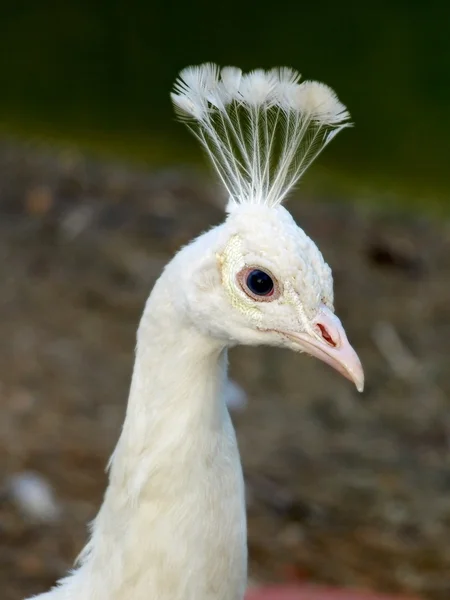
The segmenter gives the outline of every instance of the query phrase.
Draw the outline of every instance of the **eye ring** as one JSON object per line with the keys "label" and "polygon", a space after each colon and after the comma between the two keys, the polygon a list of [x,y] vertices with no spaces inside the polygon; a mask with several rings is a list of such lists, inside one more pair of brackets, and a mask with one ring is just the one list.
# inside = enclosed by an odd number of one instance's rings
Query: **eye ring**
{"label": "eye ring", "polygon": [[258,302],[270,302],[278,298],[280,294],[279,284],[276,279],[268,269],[255,266],[249,266],[241,270],[237,275],[237,279],[240,286],[247,296]]}

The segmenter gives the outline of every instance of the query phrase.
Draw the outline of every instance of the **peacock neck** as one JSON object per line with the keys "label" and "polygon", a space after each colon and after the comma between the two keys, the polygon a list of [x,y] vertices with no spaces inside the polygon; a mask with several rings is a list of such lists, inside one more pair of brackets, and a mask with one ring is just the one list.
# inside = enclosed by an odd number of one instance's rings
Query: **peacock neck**
{"label": "peacock neck", "polygon": [[[184,467],[197,438],[203,434],[215,435],[227,420],[228,414],[223,395],[227,369],[227,351],[221,343],[200,333],[177,309],[172,302],[171,295],[163,277],[156,285],[148,301],[138,330],[136,356],[126,415],[121,438],[112,459],[111,484],[118,470],[120,476],[124,459],[142,478],[145,459],[151,459],[152,468],[166,466],[172,470],[179,466]],[[131,473],[126,473],[131,477],[127,488],[133,489]],[[180,465],[176,455],[182,456],[184,464]]]}
{"label": "peacock neck", "polygon": [[80,568],[67,582],[70,600],[150,600],[242,600],[246,582],[246,535],[244,485],[235,434],[223,396],[227,365],[227,353],[223,344],[202,334],[184,318],[173,304],[164,274],[156,285],[148,301],[139,327],[135,364],[124,426],[110,464],[110,480],[103,504],[93,524],[91,539],[80,557]]}

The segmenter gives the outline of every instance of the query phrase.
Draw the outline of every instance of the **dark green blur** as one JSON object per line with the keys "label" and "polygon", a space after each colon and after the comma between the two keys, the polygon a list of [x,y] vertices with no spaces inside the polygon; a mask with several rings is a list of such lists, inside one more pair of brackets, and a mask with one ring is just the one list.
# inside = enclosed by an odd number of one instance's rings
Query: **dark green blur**
{"label": "dark green blur", "polygon": [[449,142],[450,138],[450,6],[446,1],[400,0],[369,2],[246,2],[242,0],[179,2],[91,0],[29,1],[12,0],[1,8],[0,31],[0,123],[5,132],[52,134],[75,142],[97,140],[145,159],[169,161],[199,156],[183,127],[174,122],[168,94],[177,71],[189,64],[207,61],[237,65],[245,69],[286,64],[299,69],[304,77],[322,80],[335,88],[341,100],[349,107],[356,126],[340,135],[320,159],[322,165],[331,166],[350,179],[375,183],[380,187],[396,183],[410,191],[422,190],[443,195],[450,186]]}

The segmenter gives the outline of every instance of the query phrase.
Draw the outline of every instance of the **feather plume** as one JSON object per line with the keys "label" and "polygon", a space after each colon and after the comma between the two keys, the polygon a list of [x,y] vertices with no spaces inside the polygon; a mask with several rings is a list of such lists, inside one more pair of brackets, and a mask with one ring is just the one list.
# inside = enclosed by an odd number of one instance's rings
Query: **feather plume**
{"label": "feather plume", "polygon": [[244,74],[236,67],[220,68],[213,64],[207,63],[202,65],[189,67],[180,72],[171,96],[177,116],[185,122],[204,147],[230,196],[230,204],[259,204],[275,206],[281,203],[312,162],[338,132],[349,125],[350,114],[331,88],[319,82],[307,81],[300,83],[300,74],[287,66],[266,71],[260,69]]}

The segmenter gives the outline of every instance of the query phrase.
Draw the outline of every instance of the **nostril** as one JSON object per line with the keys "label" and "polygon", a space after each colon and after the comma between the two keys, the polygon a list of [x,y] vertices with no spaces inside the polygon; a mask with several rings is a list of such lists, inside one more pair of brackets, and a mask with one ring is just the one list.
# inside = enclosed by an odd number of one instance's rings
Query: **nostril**
{"label": "nostril", "polygon": [[337,345],[324,325],[318,323],[317,326],[319,328],[322,338],[329,344],[334,347]]}

